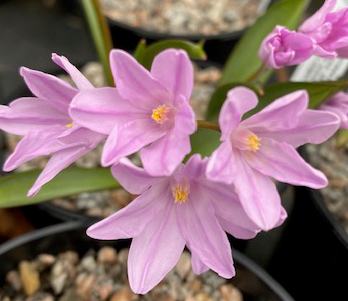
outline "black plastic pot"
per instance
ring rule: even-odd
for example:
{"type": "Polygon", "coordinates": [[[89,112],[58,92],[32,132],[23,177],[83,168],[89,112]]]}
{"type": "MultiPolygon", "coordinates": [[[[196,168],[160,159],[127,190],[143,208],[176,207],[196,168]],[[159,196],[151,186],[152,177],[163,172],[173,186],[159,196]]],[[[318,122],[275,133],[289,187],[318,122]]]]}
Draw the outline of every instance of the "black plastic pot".
{"type": "MultiPolygon", "coordinates": [[[[85,229],[89,225],[81,222],[71,222],[41,229],[22,236],[6,243],[0,246],[0,260],[1,264],[0,271],[0,283],[4,283],[5,276],[8,271],[17,267],[18,263],[22,260],[27,259],[33,259],[40,253],[48,253],[55,254],[70,249],[75,250],[82,255],[87,251],[92,248],[96,249],[106,245],[111,245],[118,249],[127,248],[130,244],[130,240],[113,241],[100,241],[91,239],[85,235],[85,229]]],[[[239,288],[243,293],[245,301],[260,301],[264,300],[271,301],[293,301],[289,294],[272,278],[262,269],[245,256],[234,250],[234,258],[237,272],[237,276],[230,281],[239,288]]]]}
{"type": "MultiPolygon", "coordinates": [[[[296,300],[346,300],[348,296],[346,288],[347,281],[348,261],[348,236],[338,220],[327,208],[320,190],[314,190],[304,187],[296,187],[295,195],[294,206],[276,252],[269,268],[269,272],[293,295],[296,300]]],[[[302,149],[302,153],[306,158],[306,155],[302,149]]]]}

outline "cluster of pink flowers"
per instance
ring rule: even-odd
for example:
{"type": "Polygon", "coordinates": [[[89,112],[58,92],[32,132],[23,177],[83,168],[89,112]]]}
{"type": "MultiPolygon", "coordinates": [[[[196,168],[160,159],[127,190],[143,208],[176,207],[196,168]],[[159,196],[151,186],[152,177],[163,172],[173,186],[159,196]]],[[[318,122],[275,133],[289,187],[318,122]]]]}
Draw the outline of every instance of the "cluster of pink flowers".
{"type": "Polygon", "coordinates": [[[300,26],[298,31],[291,31],[283,26],[278,26],[265,38],[259,51],[259,57],[268,68],[277,69],[287,66],[296,65],[305,61],[310,57],[314,55],[328,59],[332,59],[337,57],[348,58],[348,6],[336,12],[332,12],[336,4],[336,0],[326,0],[322,7],[312,16],[308,19],[300,26]]]}
{"type": "Polygon", "coordinates": [[[89,228],[88,233],[91,237],[102,239],[116,239],[133,238],[128,261],[129,282],[133,291],[144,294],[158,284],[177,262],[185,246],[191,251],[193,271],[199,274],[210,268],[223,277],[230,278],[235,275],[230,245],[225,231],[240,239],[253,238],[258,232],[280,226],[287,216],[273,180],[316,188],[324,187],[327,183],[325,176],[310,166],[300,157],[295,148],[306,143],[321,143],[335,133],[339,126],[340,119],[332,112],[308,110],[308,93],[304,90],[292,93],[278,99],[258,113],[242,121],[243,114],[257,106],[258,98],[253,91],[244,87],[231,89],[220,113],[221,144],[208,159],[195,154],[183,165],[184,157],[191,152],[190,137],[196,130],[197,126],[194,113],[189,103],[193,85],[193,66],[185,51],[170,49],[159,54],[154,60],[151,71],[146,70],[132,56],[121,50],[113,50],[109,56],[116,87],[94,88],[82,74],[64,57],[53,54],[53,61],[63,68],[72,78],[78,88],[71,86],[56,77],[22,67],[21,74],[35,97],[18,98],[8,106],[0,106],[0,128],[11,133],[24,136],[5,164],[4,169],[10,171],[27,161],[42,155],[52,155],[47,165],[27,195],[33,195],[63,169],[94,148],[101,142],[105,141],[101,162],[102,166],[111,166],[112,173],[122,186],[131,193],[139,195],[130,205],[89,228]],[[143,168],[138,167],[125,157],[139,151],[143,168]]]}

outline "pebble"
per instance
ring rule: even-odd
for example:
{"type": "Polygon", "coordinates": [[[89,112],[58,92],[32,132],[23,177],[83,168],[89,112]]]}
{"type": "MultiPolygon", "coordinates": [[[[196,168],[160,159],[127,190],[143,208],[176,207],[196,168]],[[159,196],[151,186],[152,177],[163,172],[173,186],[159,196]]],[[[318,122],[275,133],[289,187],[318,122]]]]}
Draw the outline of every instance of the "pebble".
{"type": "Polygon", "coordinates": [[[184,279],[188,273],[191,269],[191,257],[189,253],[185,252],[184,251],[175,267],[175,270],[179,275],[181,279],[184,279]]]}
{"type": "Polygon", "coordinates": [[[236,287],[231,284],[225,284],[220,286],[219,290],[223,301],[243,301],[243,297],[241,293],[236,287]]]}
{"type": "Polygon", "coordinates": [[[12,270],[8,272],[6,276],[6,280],[16,291],[20,291],[22,288],[22,283],[20,274],[16,270],[12,270]]]}
{"type": "Polygon", "coordinates": [[[34,266],[31,262],[27,261],[21,261],[19,265],[19,271],[24,290],[27,295],[31,295],[38,291],[40,287],[40,279],[38,271],[34,268],[34,266]]]}
{"type": "Polygon", "coordinates": [[[259,6],[265,1],[259,0],[161,0],[126,0],[101,0],[103,12],[110,18],[119,22],[151,31],[179,35],[197,34],[214,35],[224,32],[231,32],[243,29],[254,22],[260,13],[259,6]]]}
{"type": "Polygon", "coordinates": [[[103,263],[112,263],[116,261],[117,257],[117,253],[115,249],[111,247],[104,247],[99,250],[97,257],[98,262],[103,263]]]}
{"type": "Polygon", "coordinates": [[[110,300],[111,301],[134,301],[138,299],[138,296],[131,291],[129,287],[125,287],[123,288],[114,294],[112,296],[110,300]]]}

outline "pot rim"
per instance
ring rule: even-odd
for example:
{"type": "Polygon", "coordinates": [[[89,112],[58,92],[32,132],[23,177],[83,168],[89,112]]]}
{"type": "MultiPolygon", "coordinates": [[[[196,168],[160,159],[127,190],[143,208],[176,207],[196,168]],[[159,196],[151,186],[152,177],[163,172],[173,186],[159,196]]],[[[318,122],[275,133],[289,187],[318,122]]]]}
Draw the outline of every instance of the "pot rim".
{"type": "MultiPolygon", "coordinates": [[[[87,229],[87,227],[92,224],[85,221],[72,221],[50,226],[40,229],[32,231],[28,233],[12,239],[0,245],[0,256],[10,251],[15,248],[19,247],[24,244],[52,235],[68,231],[81,229],[83,228],[87,229]]],[[[294,300],[285,289],[262,268],[250,259],[241,253],[237,250],[233,250],[233,256],[234,260],[249,270],[254,274],[279,297],[282,301],[294,301],[294,300]]]]}

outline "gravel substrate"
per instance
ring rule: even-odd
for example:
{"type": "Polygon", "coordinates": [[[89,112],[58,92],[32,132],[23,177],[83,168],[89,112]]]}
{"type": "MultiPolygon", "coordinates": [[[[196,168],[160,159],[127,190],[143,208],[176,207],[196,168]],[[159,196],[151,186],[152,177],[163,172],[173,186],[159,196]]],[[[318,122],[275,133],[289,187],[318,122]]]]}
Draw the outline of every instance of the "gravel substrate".
{"type": "MultiPolygon", "coordinates": [[[[56,205],[60,206],[68,210],[77,211],[89,216],[98,217],[106,217],[127,205],[134,197],[122,189],[110,191],[88,192],[73,196],[64,198],[54,199],[52,202],[56,205]]],[[[195,67],[195,83],[190,102],[196,113],[197,119],[204,119],[204,114],[211,96],[215,89],[217,81],[221,78],[221,71],[215,67],[209,67],[202,69],[195,67]]],[[[81,70],[96,87],[106,86],[101,66],[97,63],[89,63],[81,70]]],[[[75,164],[81,167],[91,168],[100,166],[100,159],[103,145],[99,145],[96,149],[78,160],[75,164]]],[[[36,168],[44,168],[49,157],[39,157],[20,166],[16,171],[24,171],[36,168]]],[[[6,133],[8,152],[7,156],[13,151],[21,136],[13,135],[6,133]]],[[[139,161],[138,156],[133,156],[133,161],[139,161]]],[[[63,79],[70,81],[69,76],[62,76],[63,79]]]]}
{"type": "Polygon", "coordinates": [[[113,20],[135,27],[158,33],[165,33],[177,35],[205,35],[210,36],[225,32],[232,32],[244,29],[255,21],[262,11],[260,4],[270,1],[260,0],[126,0],[101,0],[103,10],[106,16],[113,20]]]}
{"type": "Polygon", "coordinates": [[[62,301],[152,301],[172,301],[176,300],[181,301],[243,301],[242,293],[227,280],[218,276],[211,270],[197,277],[191,270],[190,253],[184,252],[175,268],[165,277],[163,281],[146,295],[136,295],[130,290],[127,277],[127,267],[128,249],[123,249],[117,253],[113,247],[103,247],[97,252],[93,250],[88,251],[81,259],[75,251],[67,251],[56,256],[48,254],[40,254],[34,261],[20,261],[18,269],[9,271],[6,277],[6,284],[0,290],[0,301],[51,301],[55,300],[62,301]]]}
{"type": "Polygon", "coordinates": [[[307,149],[309,156],[309,160],[311,164],[322,171],[327,177],[329,181],[329,185],[326,187],[320,190],[324,197],[324,200],[327,207],[341,223],[342,226],[348,234],[348,145],[338,146],[337,141],[337,135],[327,141],[319,145],[308,145],[307,149]]]}

